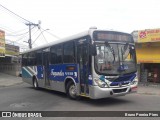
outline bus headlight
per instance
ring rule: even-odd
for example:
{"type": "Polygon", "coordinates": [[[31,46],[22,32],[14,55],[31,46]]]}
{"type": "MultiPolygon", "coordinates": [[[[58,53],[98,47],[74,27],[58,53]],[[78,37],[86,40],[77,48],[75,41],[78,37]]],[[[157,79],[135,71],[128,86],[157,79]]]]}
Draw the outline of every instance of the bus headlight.
{"type": "Polygon", "coordinates": [[[132,82],[131,81],[130,85],[137,85],[138,83],[138,77],[136,76],[132,82]]]}
{"type": "Polygon", "coordinates": [[[108,87],[107,83],[99,79],[94,79],[97,84],[99,87],[104,88],[108,87]]]}

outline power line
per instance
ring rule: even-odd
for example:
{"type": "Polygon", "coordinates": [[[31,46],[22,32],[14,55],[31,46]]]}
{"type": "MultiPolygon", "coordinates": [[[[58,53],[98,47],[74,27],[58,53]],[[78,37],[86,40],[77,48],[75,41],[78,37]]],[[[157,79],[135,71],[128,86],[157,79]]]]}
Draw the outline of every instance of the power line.
{"type": "Polygon", "coordinates": [[[7,34],[4,36],[21,36],[28,33],[30,31],[20,34],[14,34],[16,35],[11,34],[7,34]]]}
{"type": "Polygon", "coordinates": [[[20,38],[17,40],[14,41],[17,42],[27,37],[29,35],[26,34],[24,35],[20,38]]]}
{"type": "Polygon", "coordinates": [[[22,32],[22,31],[26,31],[27,30],[28,32],[28,28],[27,28],[13,32],[12,33],[12,34],[16,34],[22,32]]]}
{"type": "Polygon", "coordinates": [[[9,28],[5,26],[0,26],[0,29],[6,31],[10,32],[11,33],[14,31],[9,28]]]}
{"type": "MultiPolygon", "coordinates": [[[[47,33],[54,37],[58,39],[59,39],[61,38],[57,36],[52,33],[51,33],[47,31],[46,30],[47,33]]],[[[40,29],[45,30],[43,28],[40,29]]]]}
{"type": "MultiPolygon", "coordinates": [[[[26,22],[28,22],[24,24],[27,25],[29,27],[29,31],[25,33],[14,35],[7,35],[10,36],[21,36],[21,35],[29,33],[29,39],[27,43],[29,44],[29,48],[31,49],[32,47],[31,32],[32,29],[31,26],[35,26],[33,27],[37,26],[40,30],[40,23],[41,25],[40,20],[38,24],[35,24],[26,19],[15,13],[7,8],[0,4],[0,8],[1,7],[10,13],[19,18],[25,21],[26,22]]],[[[61,38],[47,31],[47,33],[48,33],[52,36],[58,39],[59,39],[61,38]]],[[[46,39],[44,40],[48,42],[45,37],[43,33],[44,30],[45,31],[46,30],[42,29],[43,31],[41,31],[41,33],[43,36],[43,38],[46,39]]],[[[18,41],[24,38],[24,37],[21,38],[17,40],[18,41]]],[[[33,43],[38,39],[37,37],[36,39],[33,43]]],[[[39,34],[38,38],[40,36],[39,34]]]]}
{"type": "Polygon", "coordinates": [[[32,36],[36,36],[34,35],[40,30],[38,29],[32,34],[32,36]]]}
{"type": "MultiPolygon", "coordinates": [[[[11,34],[6,34],[6,36],[21,36],[26,34],[30,32],[28,31],[27,32],[19,34],[14,34],[16,33],[15,31],[13,35],[13,33],[11,34]]],[[[33,26],[31,29],[33,29],[35,27],[33,26]]],[[[24,30],[20,30],[22,31],[26,30],[26,29],[23,29],[24,30]]],[[[17,31],[17,33],[19,32],[21,31],[17,31]]],[[[27,27],[27,29],[27,30],[29,29],[27,27]]]]}
{"type": "Polygon", "coordinates": [[[15,31],[14,31],[10,28],[6,26],[2,25],[0,25],[0,29],[5,31],[5,36],[20,36],[27,33],[28,29],[28,28],[23,29],[15,31]],[[26,32],[26,30],[27,30],[27,31],[26,32]]]}
{"type": "Polygon", "coordinates": [[[41,33],[37,36],[37,38],[32,42],[32,46],[36,41],[36,40],[40,37],[41,33]]]}
{"type": "Polygon", "coordinates": [[[15,13],[7,8],[0,4],[0,8],[1,7],[6,10],[10,13],[11,13],[21,19],[27,22],[27,23],[24,24],[27,25],[29,28],[29,38],[28,42],[30,50],[32,48],[32,44],[31,33],[31,26],[37,26],[40,30],[40,23],[41,25],[40,20],[38,24],[35,24],[26,19],[15,13]]]}
{"type": "Polygon", "coordinates": [[[8,39],[6,39],[6,44],[14,45],[18,45],[22,47],[22,46],[25,47],[23,46],[27,47],[28,46],[14,41],[12,41],[8,39]]]}
{"type": "Polygon", "coordinates": [[[47,43],[48,43],[48,42],[44,36],[43,33],[44,32],[50,29],[46,29],[42,31],[40,28],[40,33],[32,43],[32,46],[40,36],[42,34],[47,43]]]}
{"type": "MultiPolygon", "coordinates": [[[[25,24],[23,23],[27,22],[22,19],[16,16],[12,13],[0,6],[0,12],[4,12],[4,14],[10,16],[8,17],[12,17],[11,20],[12,18],[18,20],[18,23],[20,20],[20,23],[25,24]]],[[[2,13],[2,15],[3,15],[3,14],[2,13]]]]}
{"type": "Polygon", "coordinates": [[[29,23],[32,23],[30,21],[26,19],[15,13],[7,8],[0,4],[1,7],[14,15],[25,21],[29,23]]]}
{"type": "MultiPolygon", "coordinates": [[[[14,41],[17,42],[27,37],[27,34],[24,34],[22,37],[17,40],[14,41]]],[[[33,29],[35,27],[30,28],[33,29]]],[[[36,33],[38,31],[37,29],[36,33]]],[[[30,31],[26,32],[29,33],[29,32],[30,31]]],[[[35,33],[34,32],[34,34],[35,34],[35,33]]]]}
{"type": "Polygon", "coordinates": [[[45,41],[48,43],[48,42],[43,33],[44,31],[48,31],[46,30],[43,31],[40,29],[42,35],[45,41]]]}

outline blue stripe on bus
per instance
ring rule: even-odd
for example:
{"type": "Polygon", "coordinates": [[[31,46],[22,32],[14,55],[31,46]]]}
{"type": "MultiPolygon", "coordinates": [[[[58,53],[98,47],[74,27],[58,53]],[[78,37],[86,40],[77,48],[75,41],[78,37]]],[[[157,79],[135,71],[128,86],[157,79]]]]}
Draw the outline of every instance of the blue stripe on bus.
{"type": "Polygon", "coordinates": [[[88,85],[92,85],[92,80],[88,80],[88,85]]]}
{"type": "Polygon", "coordinates": [[[120,82],[122,85],[125,84],[132,82],[136,76],[135,72],[134,74],[126,75],[120,77],[113,81],[110,85],[111,86],[115,86],[119,84],[120,82]]]}
{"type": "Polygon", "coordinates": [[[43,79],[44,78],[43,71],[43,66],[42,65],[38,65],[37,68],[37,78],[39,79],[43,79]]]}
{"type": "MultiPolygon", "coordinates": [[[[43,80],[44,78],[44,76],[45,70],[48,71],[48,76],[49,80],[59,81],[60,82],[64,82],[64,81],[67,77],[70,78],[74,79],[76,83],[79,83],[78,76],[79,76],[78,73],[78,64],[60,64],[56,65],[49,65],[49,67],[45,69],[42,65],[36,66],[36,72],[35,70],[31,69],[34,70],[32,71],[26,67],[23,67],[22,72],[22,76],[25,78],[32,78],[33,74],[33,71],[35,71],[36,74],[37,72],[37,77],[39,80],[43,80]],[[73,69],[70,69],[71,68],[73,69]]],[[[88,85],[92,85],[92,78],[90,74],[89,76],[91,77],[88,77],[88,80],[86,80],[88,84],[88,85]]]]}
{"type": "Polygon", "coordinates": [[[49,68],[49,78],[50,80],[61,81],[63,82],[67,77],[70,77],[74,79],[76,83],[80,82],[78,80],[78,65],[76,64],[60,64],[58,65],[50,65],[49,68]],[[69,67],[73,68],[75,69],[69,69],[69,67]]]}

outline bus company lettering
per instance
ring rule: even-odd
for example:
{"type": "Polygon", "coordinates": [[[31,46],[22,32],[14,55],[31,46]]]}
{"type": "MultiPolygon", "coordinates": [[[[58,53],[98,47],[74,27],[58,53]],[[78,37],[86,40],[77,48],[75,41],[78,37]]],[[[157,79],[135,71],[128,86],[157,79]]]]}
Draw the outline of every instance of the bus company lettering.
{"type": "Polygon", "coordinates": [[[68,75],[73,76],[75,74],[72,72],[65,72],[65,75],[68,75]]]}
{"type": "Polygon", "coordinates": [[[74,76],[74,78],[77,78],[77,72],[65,72],[65,75],[68,76],[74,76]]]}
{"type": "Polygon", "coordinates": [[[54,76],[64,76],[64,72],[62,72],[62,70],[59,72],[54,72],[54,69],[51,69],[51,75],[54,76]]]}

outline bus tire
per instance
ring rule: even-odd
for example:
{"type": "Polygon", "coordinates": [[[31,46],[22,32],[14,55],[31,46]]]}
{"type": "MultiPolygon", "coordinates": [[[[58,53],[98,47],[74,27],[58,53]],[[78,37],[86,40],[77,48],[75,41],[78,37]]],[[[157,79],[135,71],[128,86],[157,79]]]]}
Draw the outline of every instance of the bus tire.
{"type": "Polygon", "coordinates": [[[67,95],[70,99],[74,99],[74,101],[77,97],[76,92],[76,88],[75,84],[71,81],[70,80],[67,84],[67,87],[66,91],[67,89],[66,93],[67,91],[67,95]]]}
{"type": "Polygon", "coordinates": [[[39,89],[37,79],[33,79],[33,85],[34,89],[38,90],[39,89]]]}

